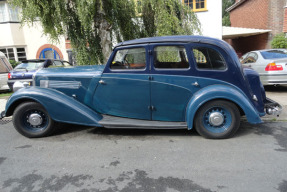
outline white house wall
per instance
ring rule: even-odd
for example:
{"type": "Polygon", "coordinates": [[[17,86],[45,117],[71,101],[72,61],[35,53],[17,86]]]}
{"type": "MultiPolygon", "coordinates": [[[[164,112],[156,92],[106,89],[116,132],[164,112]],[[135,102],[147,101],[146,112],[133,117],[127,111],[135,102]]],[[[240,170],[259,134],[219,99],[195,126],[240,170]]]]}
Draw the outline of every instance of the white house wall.
{"type": "Polygon", "coordinates": [[[59,40],[60,38],[59,42],[54,42],[49,39],[48,36],[47,36],[43,34],[43,30],[40,24],[38,23],[34,23],[34,25],[32,26],[25,25],[23,28],[25,39],[27,45],[26,50],[26,54],[28,59],[35,59],[36,57],[37,52],[40,47],[45,44],[52,44],[58,47],[61,51],[63,55],[63,59],[66,60],[68,60],[68,55],[66,51],[65,43],[65,39],[64,36],[60,37],[59,40]]]}
{"type": "Polygon", "coordinates": [[[213,37],[215,38],[222,39],[222,0],[207,0],[207,4],[206,2],[207,7],[207,11],[200,12],[196,12],[197,16],[201,23],[202,33],[205,36],[213,37]]]}
{"type": "Polygon", "coordinates": [[[19,27],[22,26],[18,23],[8,23],[4,24],[1,24],[0,27],[1,27],[0,34],[0,47],[4,47],[15,46],[21,45],[21,46],[25,45],[25,41],[22,29],[19,27]]]}

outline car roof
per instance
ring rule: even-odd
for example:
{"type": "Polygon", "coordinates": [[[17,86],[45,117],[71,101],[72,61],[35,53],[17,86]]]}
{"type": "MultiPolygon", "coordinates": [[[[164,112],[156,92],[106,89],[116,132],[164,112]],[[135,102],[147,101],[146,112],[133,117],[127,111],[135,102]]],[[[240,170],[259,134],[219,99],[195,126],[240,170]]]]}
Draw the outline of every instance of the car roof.
{"type": "Polygon", "coordinates": [[[2,57],[6,57],[4,53],[0,51],[0,56],[2,57]]]}
{"type": "MultiPolygon", "coordinates": [[[[259,50],[249,51],[252,52],[257,52],[270,51],[276,50],[287,51],[287,49],[279,48],[277,49],[265,49],[259,50]]],[[[248,51],[248,53],[249,53],[249,52],[248,51]]]]}
{"type": "Polygon", "coordinates": [[[68,61],[56,59],[30,59],[21,61],[22,63],[29,62],[43,62],[48,60],[55,61],[63,61],[68,62],[68,61]]]}
{"type": "Polygon", "coordinates": [[[208,37],[200,36],[191,36],[185,35],[187,36],[178,35],[180,36],[167,36],[155,37],[143,38],[132,40],[122,42],[115,46],[115,48],[117,47],[129,45],[145,44],[150,43],[160,43],[177,42],[187,43],[192,42],[200,42],[212,44],[221,44],[222,42],[222,40],[217,39],[208,37]]]}

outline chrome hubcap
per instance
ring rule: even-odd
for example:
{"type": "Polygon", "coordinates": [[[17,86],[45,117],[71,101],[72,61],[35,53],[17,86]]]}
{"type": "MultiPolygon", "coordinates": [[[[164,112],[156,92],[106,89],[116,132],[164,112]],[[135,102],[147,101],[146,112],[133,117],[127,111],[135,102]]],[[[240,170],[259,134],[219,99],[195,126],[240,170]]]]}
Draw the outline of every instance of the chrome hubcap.
{"type": "Polygon", "coordinates": [[[28,122],[33,126],[38,126],[42,124],[43,120],[41,116],[42,115],[40,115],[36,113],[32,113],[28,118],[28,122]]]}
{"type": "Polygon", "coordinates": [[[213,126],[218,126],[222,125],[224,121],[224,117],[222,113],[218,112],[212,112],[209,117],[209,123],[213,126]]]}

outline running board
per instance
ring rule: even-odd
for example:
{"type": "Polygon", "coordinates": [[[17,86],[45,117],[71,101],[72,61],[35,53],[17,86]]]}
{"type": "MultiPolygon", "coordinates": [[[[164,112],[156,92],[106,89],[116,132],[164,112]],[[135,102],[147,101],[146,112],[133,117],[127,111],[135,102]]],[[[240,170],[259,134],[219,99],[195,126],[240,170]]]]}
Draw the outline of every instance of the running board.
{"type": "Polygon", "coordinates": [[[103,119],[98,122],[101,125],[106,128],[120,128],[127,129],[125,128],[145,129],[187,129],[187,125],[186,122],[173,122],[159,121],[143,120],[126,118],[111,116],[107,115],[103,115],[103,119]]]}

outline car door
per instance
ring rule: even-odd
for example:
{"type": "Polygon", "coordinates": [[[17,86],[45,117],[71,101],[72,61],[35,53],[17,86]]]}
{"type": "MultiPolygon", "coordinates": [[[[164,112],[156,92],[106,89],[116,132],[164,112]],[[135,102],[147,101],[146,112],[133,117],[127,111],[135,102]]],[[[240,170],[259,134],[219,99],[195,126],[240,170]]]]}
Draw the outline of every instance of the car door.
{"type": "Polygon", "coordinates": [[[199,89],[196,85],[196,78],[194,72],[194,67],[190,63],[191,58],[188,56],[187,51],[188,44],[155,44],[151,46],[152,55],[151,58],[151,100],[152,120],[165,121],[171,121],[184,122],[186,119],[186,107],[190,99],[194,93],[199,89]]]}
{"type": "Polygon", "coordinates": [[[151,120],[151,111],[149,110],[150,102],[149,64],[148,45],[144,45],[140,46],[130,46],[127,48],[123,47],[116,49],[108,62],[100,80],[93,99],[93,108],[100,113],[109,115],[140,119],[151,120]]]}

